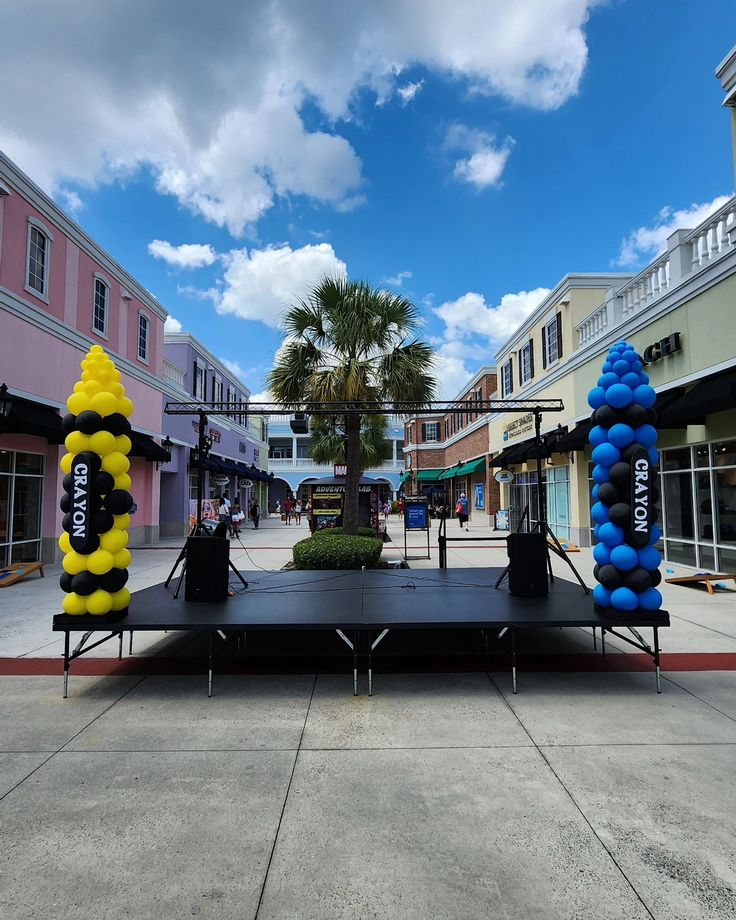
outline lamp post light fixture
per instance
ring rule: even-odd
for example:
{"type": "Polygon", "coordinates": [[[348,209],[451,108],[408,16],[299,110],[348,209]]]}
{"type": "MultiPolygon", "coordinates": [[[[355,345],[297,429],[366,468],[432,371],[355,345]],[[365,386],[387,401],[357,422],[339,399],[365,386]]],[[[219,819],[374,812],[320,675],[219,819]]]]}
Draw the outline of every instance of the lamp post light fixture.
{"type": "Polygon", "coordinates": [[[162,460],[156,462],[156,470],[157,470],[166,463],[170,462],[171,458],[171,449],[174,445],[172,441],[167,434],[164,439],[161,443],[161,447],[169,454],[168,459],[162,460]]]}
{"type": "Polygon", "coordinates": [[[8,393],[8,389],[5,383],[1,383],[0,386],[0,415],[4,417],[9,417],[13,404],[13,397],[8,393]]]}

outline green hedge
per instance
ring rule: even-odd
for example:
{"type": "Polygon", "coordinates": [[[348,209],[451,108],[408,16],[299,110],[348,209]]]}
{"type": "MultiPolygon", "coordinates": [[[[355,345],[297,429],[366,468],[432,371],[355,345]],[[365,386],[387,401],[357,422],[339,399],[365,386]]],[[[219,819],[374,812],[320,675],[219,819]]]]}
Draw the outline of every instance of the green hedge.
{"type": "Polygon", "coordinates": [[[370,568],[377,566],[383,547],[382,541],[374,537],[352,536],[337,534],[328,539],[306,538],[293,546],[293,559],[298,569],[359,569],[363,566],[370,568]]]}
{"type": "MultiPolygon", "coordinates": [[[[315,531],[314,536],[324,536],[343,535],[345,530],[341,527],[336,527],[332,528],[325,528],[315,531]]],[[[370,528],[359,527],[357,535],[363,537],[372,538],[376,537],[375,531],[370,528]]]]}

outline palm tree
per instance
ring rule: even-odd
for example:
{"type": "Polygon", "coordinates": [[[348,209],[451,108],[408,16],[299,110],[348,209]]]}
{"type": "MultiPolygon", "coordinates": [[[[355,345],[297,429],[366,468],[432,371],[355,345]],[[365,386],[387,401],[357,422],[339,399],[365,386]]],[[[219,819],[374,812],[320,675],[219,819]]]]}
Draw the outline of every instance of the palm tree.
{"type": "MultiPolygon", "coordinates": [[[[268,386],[277,401],[287,404],[315,403],[408,402],[418,407],[434,397],[436,383],[432,375],[433,355],[431,347],[415,337],[420,325],[420,314],[414,304],[403,296],[377,289],[362,281],[351,281],[341,277],[326,277],[304,298],[288,308],[282,322],[286,340],[268,380],[268,386]]],[[[338,438],[343,441],[344,459],[347,468],[343,524],[346,533],[358,533],[358,484],[364,465],[361,460],[361,444],[364,458],[370,460],[367,452],[377,423],[357,413],[345,413],[339,421],[316,424],[318,429],[331,436],[333,448],[338,438]],[[362,427],[366,436],[361,438],[362,427]]]]}
{"type": "MultiPolygon", "coordinates": [[[[343,416],[315,416],[310,425],[310,434],[313,443],[310,452],[311,458],[320,463],[346,463],[345,450],[346,435],[343,416]]],[[[362,418],[360,436],[360,471],[379,465],[382,461],[390,459],[392,455],[392,449],[388,436],[388,419],[386,415],[369,415],[362,418]]]]}

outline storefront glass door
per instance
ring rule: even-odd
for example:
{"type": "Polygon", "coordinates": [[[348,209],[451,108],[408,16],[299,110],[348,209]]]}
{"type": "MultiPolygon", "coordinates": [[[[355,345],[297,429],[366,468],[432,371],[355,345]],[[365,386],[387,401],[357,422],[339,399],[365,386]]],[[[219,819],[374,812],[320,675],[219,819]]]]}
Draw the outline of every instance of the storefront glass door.
{"type": "Polygon", "coordinates": [[[43,455],[11,451],[0,451],[0,565],[4,566],[10,563],[36,561],[41,559],[41,520],[44,462],[43,455]]]}

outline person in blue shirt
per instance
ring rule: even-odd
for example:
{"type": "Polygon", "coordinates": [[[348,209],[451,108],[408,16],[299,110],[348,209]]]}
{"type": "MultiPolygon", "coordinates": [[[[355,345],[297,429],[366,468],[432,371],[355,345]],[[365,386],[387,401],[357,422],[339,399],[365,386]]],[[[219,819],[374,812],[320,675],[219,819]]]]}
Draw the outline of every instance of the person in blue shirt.
{"type": "Polygon", "coordinates": [[[456,513],[458,517],[460,528],[468,531],[469,503],[464,492],[462,492],[458,499],[456,507],[456,513]]]}

